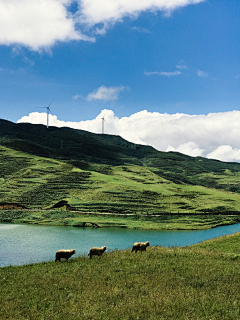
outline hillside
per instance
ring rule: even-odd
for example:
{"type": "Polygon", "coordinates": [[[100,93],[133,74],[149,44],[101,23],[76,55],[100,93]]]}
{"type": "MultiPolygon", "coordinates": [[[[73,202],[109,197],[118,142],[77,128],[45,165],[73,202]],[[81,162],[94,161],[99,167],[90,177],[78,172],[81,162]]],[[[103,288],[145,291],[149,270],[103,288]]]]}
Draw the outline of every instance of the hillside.
{"type": "Polygon", "coordinates": [[[15,124],[5,120],[0,120],[0,205],[11,204],[33,209],[40,208],[44,209],[66,205],[71,208],[82,211],[128,213],[223,213],[239,211],[240,197],[240,163],[229,163],[197,157],[196,158],[173,152],[160,152],[151,147],[131,143],[118,136],[102,134],[95,134],[84,131],[67,128],[46,127],[42,125],[22,124],[15,124]]]}

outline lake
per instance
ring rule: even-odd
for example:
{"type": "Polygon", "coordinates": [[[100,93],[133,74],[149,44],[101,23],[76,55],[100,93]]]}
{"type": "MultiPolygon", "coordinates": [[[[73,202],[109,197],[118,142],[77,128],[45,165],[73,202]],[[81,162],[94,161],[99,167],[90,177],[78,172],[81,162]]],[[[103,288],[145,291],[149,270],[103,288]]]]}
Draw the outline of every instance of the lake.
{"type": "Polygon", "coordinates": [[[114,228],[81,228],[67,227],[45,226],[21,224],[0,223],[0,267],[12,265],[21,265],[46,261],[53,261],[55,258],[55,252],[60,249],[75,249],[76,253],[73,257],[82,254],[87,254],[92,246],[100,247],[104,245],[107,247],[107,251],[116,249],[120,250],[125,249],[130,249],[135,241],[149,241],[150,245],[171,246],[186,246],[198,243],[208,239],[234,233],[240,231],[240,223],[228,226],[224,226],[206,230],[190,231],[176,231],[142,230],[114,228]]]}

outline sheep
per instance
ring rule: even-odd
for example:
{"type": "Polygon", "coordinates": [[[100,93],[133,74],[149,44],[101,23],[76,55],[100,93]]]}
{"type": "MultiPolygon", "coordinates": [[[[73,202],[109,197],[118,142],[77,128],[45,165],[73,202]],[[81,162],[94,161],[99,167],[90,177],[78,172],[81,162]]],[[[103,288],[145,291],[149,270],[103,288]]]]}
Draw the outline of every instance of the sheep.
{"type": "Polygon", "coordinates": [[[95,255],[102,256],[102,255],[105,251],[106,250],[106,246],[102,246],[101,248],[94,247],[90,249],[90,253],[87,255],[91,257],[89,258],[92,259],[92,256],[95,255]]]}
{"type": "Polygon", "coordinates": [[[63,250],[58,250],[56,253],[55,263],[56,261],[60,261],[62,257],[63,258],[67,260],[74,254],[75,254],[75,249],[67,250],[61,249],[63,250]]]}
{"type": "Polygon", "coordinates": [[[146,251],[146,247],[149,246],[150,246],[150,245],[149,241],[148,241],[144,243],[142,242],[137,242],[133,244],[132,250],[131,252],[135,251],[136,254],[138,250],[142,251],[146,251]]]}

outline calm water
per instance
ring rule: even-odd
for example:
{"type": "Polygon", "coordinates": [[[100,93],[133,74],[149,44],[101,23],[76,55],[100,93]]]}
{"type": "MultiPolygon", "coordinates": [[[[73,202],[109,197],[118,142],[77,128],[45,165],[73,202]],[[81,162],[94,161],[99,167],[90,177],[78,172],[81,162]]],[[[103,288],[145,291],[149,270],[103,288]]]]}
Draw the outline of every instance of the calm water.
{"type": "Polygon", "coordinates": [[[107,250],[116,248],[120,250],[130,248],[135,241],[149,241],[151,245],[172,246],[185,246],[194,244],[212,238],[234,233],[240,231],[240,223],[229,226],[225,226],[203,231],[164,231],[142,230],[136,230],[116,228],[85,228],[63,227],[44,226],[17,224],[0,223],[0,267],[11,265],[20,265],[45,261],[50,261],[55,259],[55,252],[60,249],[76,249],[76,256],[79,254],[87,254],[90,248],[94,246],[100,247],[106,244],[107,250]]]}

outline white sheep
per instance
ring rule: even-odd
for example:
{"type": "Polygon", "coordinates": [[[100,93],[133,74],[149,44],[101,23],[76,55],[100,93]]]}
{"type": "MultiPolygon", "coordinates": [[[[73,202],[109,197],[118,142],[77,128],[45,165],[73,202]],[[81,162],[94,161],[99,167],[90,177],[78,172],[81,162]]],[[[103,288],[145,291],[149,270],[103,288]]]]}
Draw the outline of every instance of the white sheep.
{"type": "Polygon", "coordinates": [[[102,256],[102,255],[105,251],[106,250],[106,246],[102,246],[101,248],[95,247],[94,247],[90,249],[90,253],[87,255],[90,256],[90,260],[94,254],[95,255],[102,256]]]}
{"type": "Polygon", "coordinates": [[[67,260],[74,254],[75,254],[75,250],[74,249],[68,250],[67,250],[61,249],[63,250],[58,250],[56,253],[55,262],[58,261],[62,260],[60,259],[63,258],[67,260]]]}
{"type": "Polygon", "coordinates": [[[136,254],[137,252],[138,251],[146,251],[146,247],[149,246],[150,246],[150,245],[149,241],[148,241],[144,243],[142,242],[137,242],[133,244],[132,250],[131,252],[135,251],[136,254]]]}

